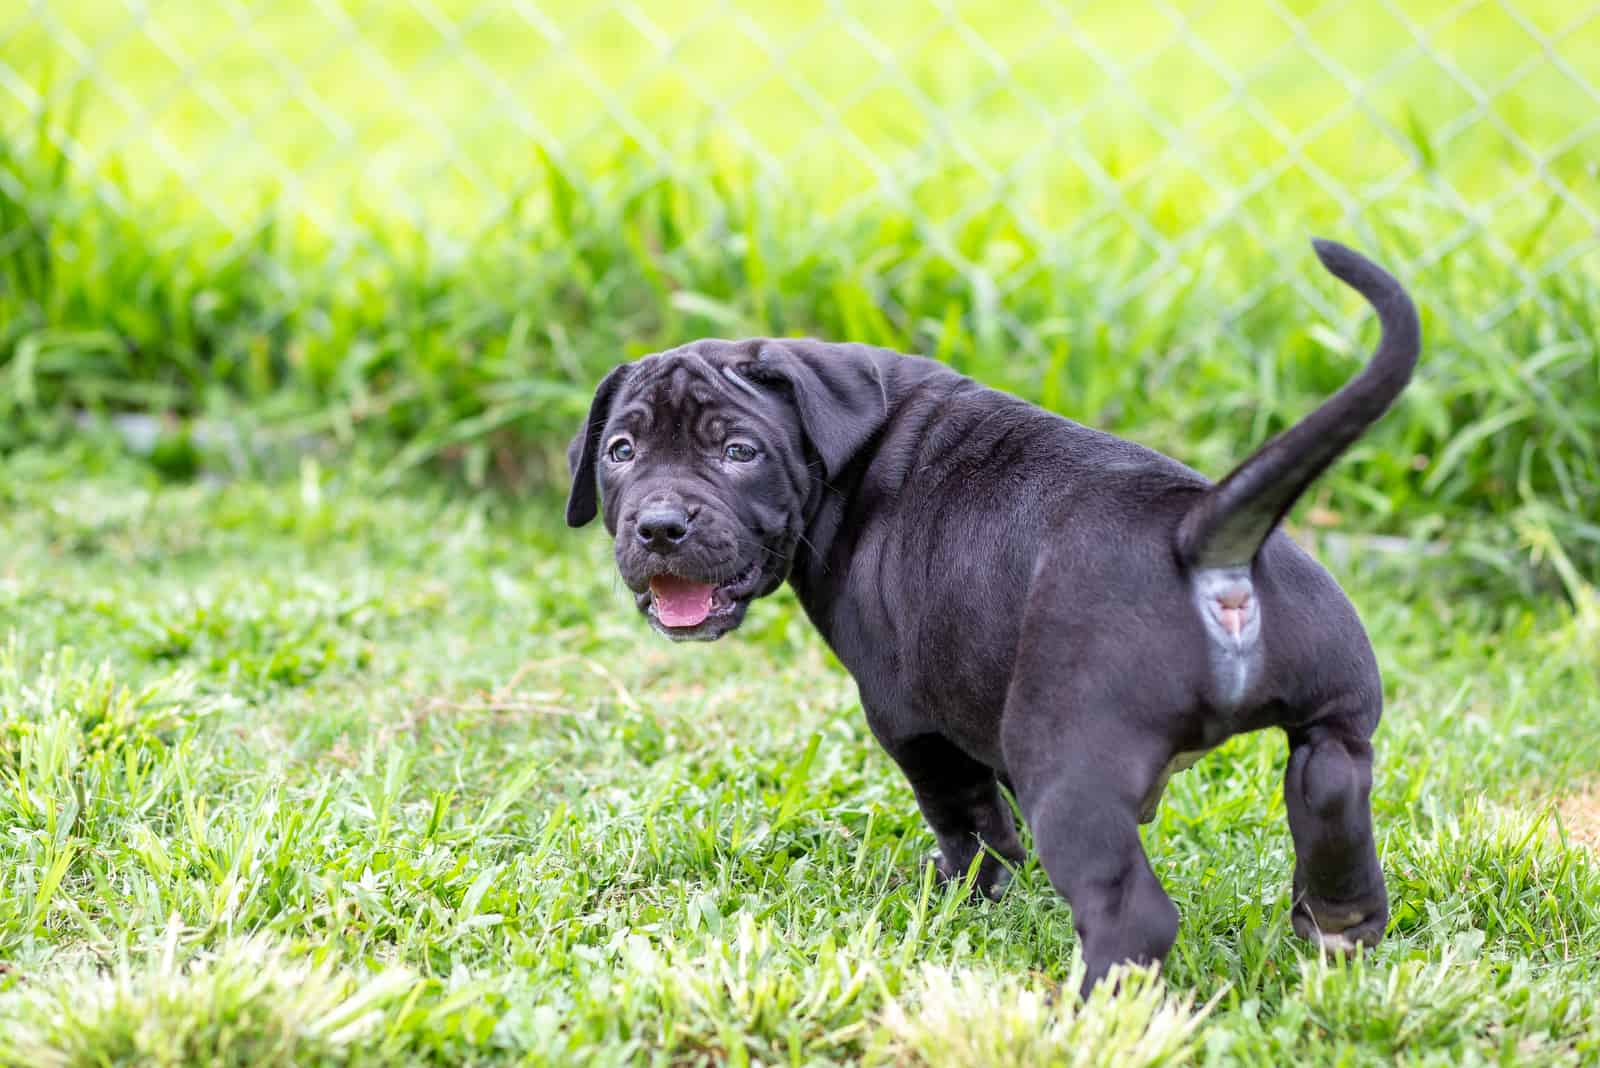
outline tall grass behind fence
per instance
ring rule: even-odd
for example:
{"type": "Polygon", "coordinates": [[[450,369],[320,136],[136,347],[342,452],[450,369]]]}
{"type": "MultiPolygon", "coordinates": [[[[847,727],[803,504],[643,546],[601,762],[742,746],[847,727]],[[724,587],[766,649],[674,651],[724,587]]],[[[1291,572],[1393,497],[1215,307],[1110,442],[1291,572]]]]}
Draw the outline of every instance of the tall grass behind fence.
{"type": "Polygon", "coordinates": [[[987,381],[1178,454],[1214,475],[1353,374],[1374,336],[1367,310],[1318,271],[1305,238],[1324,233],[1373,252],[1412,285],[1423,308],[1428,351],[1405,403],[1310,502],[1319,521],[1454,537],[1459,517],[1490,561],[1560,553],[1591,569],[1600,561],[1600,5],[1567,0],[1122,3],[843,2],[347,0],[30,0],[0,14],[0,442],[38,434],[68,413],[152,410],[390,443],[397,466],[450,457],[526,478],[575,423],[597,373],[619,359],[697,336],[805,332],[932,353],[987,381]]]}

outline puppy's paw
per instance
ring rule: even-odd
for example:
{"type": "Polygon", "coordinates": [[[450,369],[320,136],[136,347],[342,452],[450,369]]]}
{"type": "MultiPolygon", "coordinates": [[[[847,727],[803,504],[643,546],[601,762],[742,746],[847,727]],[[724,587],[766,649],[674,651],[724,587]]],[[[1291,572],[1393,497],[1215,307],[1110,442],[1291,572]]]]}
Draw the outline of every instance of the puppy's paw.
{"type": "Polygon", "coordinates": [[[1362,948],[1375,946],[1384,936],[1388,918],[1387,901],[1381,897],[1376,901],[1340,903],[1329,902],[1310,895],[1301,895],[1291,911],[1291,923],[1296,933],[1326,953],[1342,956],[1352,956],[1362,948]]]}
{"type": "MultiPolygon", "coordinates": [[[[1000,901],[1012,878],[1012,871],[997,857],[987,851],[979,865],[976,879],[972,888],[974,901],[981,897],[993,901],[1000,901]]],[[[936,876],[941,885],[965,880],[970,869],[972,859],[976,854],[970,854],[966,859],[966,863],[958,867],[949,861],[943,851],[935,849],[929,856],[935,867],[936,876]]]]}
{"type": "Polygon", "coordinates": [[[1005,864],[996,858],[987,856],[979,872],[978,889],[988,900],[997,902],[1003,897],[1013,878],[1013,873],[1005,864]]]}

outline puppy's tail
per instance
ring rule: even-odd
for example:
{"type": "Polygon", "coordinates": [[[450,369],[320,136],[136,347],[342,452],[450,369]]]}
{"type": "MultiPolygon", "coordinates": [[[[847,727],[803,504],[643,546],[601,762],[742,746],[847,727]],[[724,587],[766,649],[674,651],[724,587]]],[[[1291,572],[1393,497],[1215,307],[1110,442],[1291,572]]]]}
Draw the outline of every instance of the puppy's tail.
{"type": "Polygon", "coordinates": [[[1325,269],[1363,295],[1376,311],[1382,328],[1381,339],[1366,368],[1312,413],[1264,445],[1194,503],[1179,524],[1176,549],[1185,564],[1197,568],[1245,566],[1303,491],[1385,412],[1409,381],[1420,349],[1420,329],[1416,309],[1403,287],[1388,272],[1347,247],[1320,239],[1312,244],[1325,269]]]}

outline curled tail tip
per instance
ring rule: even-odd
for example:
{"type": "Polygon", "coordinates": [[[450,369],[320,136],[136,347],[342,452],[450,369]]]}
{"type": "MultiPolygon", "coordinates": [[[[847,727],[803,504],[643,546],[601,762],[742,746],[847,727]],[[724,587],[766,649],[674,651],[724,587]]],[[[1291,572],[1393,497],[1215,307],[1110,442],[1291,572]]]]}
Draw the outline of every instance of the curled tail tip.
{"type": "Polygon", "coordinates": [[[1371,272],[1376,272],[1381,275],[1385,273],[1374,263],[1356,251],[1340,243],[1325,238],[1313,237],[1311,243],[1319,260],[1329,272],[1347,282],[1354,275],[1371,272]]]}
{"type": "Polygon", "coordinates": [[[1386,355],[1405,355],[1414,359],[1420,348],[1420,325],[1415,305],[1401,283],[1384,268],[1351,248],[1325,238],[1312,238],[1312,245],[1320,261],[1331,274],[1363,295],[1377,310],[1384,327],[1386,355]]]}
{"type": "Polygon", "coordinates": [[[1347,247],[1330,239],[1319,237],[1311,237],[1311,244],[1318,255],[1325,263],[1327,255],[1336,255],[1340,252],[1346,252],[1350,251],[1347,247]]]}

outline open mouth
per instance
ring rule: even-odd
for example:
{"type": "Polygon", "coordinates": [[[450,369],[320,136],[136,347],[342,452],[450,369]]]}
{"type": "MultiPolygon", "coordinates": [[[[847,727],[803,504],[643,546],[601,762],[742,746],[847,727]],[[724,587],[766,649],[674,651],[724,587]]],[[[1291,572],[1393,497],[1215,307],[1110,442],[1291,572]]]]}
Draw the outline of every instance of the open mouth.
{"type": "Polygon", "coordinates": [[[738,623],[760,577],[759,567],[753,565],[726,583],[709,583],[669,574],[656,575],[650,581],[647,593],[640,595],[641,607],[658,630],[675,639],[720,637],[738,623]]]}

